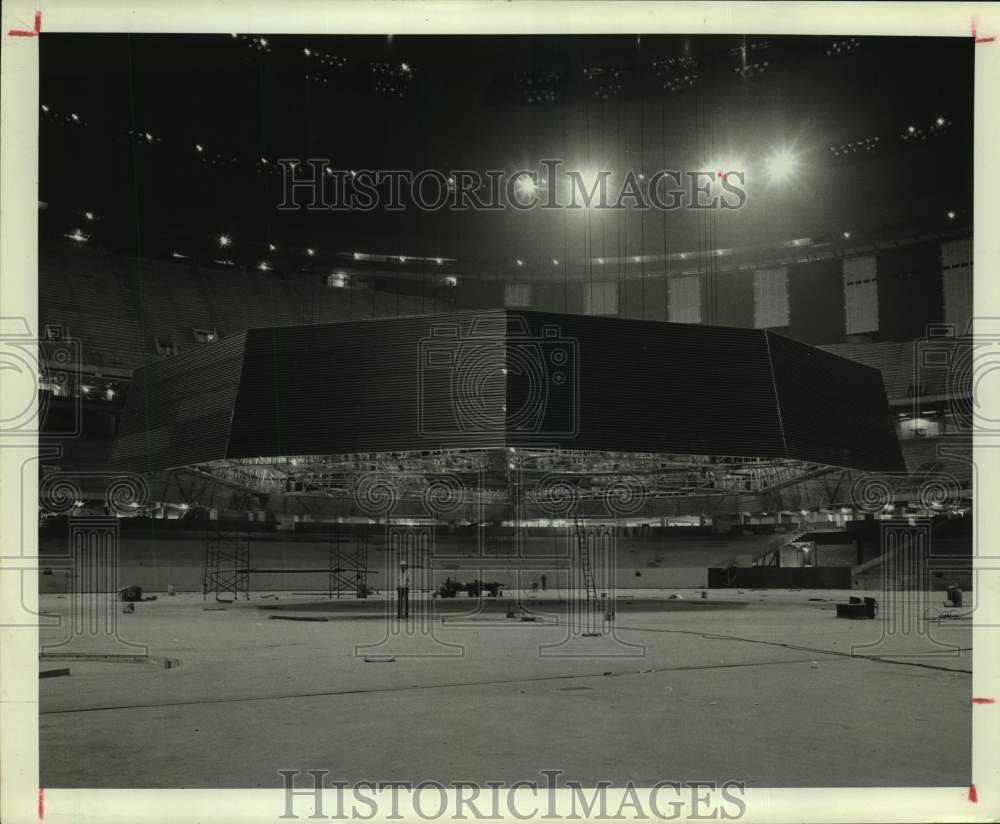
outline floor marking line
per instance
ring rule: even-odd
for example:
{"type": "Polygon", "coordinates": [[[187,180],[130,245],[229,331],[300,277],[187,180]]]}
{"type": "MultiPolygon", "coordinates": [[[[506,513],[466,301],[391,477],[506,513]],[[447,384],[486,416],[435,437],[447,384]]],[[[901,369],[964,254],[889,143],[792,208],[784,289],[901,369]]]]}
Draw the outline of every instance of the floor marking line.
{"type": "MultiPolygon", "coordinates": [[[[633,627],[618,625],[617,629],[647,632],[656,632],[695,635],[710,640],[727,640],[772,646],[799,651],[805,651],[862,660],[874,661],[891,664],[911,666],[946,672],[972,674],[972,670],[948,667],[910,661],[895,660],[889,657],[870,655],[856,655],[852,653],[810,647],[782,642],[746,638],[738,636],[718,635],[690,630],[681,630],[661,628],[639,627],[633,627]]],[[[972,651],[972,648],[958,648],[959,652],[972,651]]]]}
{"type": "Polygon", "coordinates": [[[78,708],[40,711],[38,715],[49,715],[139,709],[151,709],[176,706],[204,705],[297,699],[346,695],[352,695],[484,686],[500,686],[513,684],[586,678],[617,677],[669,672],[680,672],[806,663],[814,659],[806,658],[789,660],[653,668],[620,672],[599,672],[540,676],[525,678],[503,679],[435,684],[364,688],[269,696],[253,696],[238,698],[200,699],[158,703],[78,708]]]}

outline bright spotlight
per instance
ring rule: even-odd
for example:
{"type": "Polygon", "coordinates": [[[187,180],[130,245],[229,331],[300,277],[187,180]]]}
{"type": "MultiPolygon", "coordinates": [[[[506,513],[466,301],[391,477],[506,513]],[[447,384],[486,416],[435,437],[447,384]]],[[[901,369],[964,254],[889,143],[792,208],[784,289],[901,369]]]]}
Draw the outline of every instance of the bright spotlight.
{"type": "Polygon", "coordinates": [[[537,185],[530,175],[525,174],[518,177],[515,184],[518,194],[528,196],[533,195],[537,189],[537,185]]]}
{"type": "Polygon", "coordinates": [[[786,180],[793,175],[798,166],[798,159],[793,153],[787,150],[780,150],[772,154],[767,160],[767,169],[771,179],[779,181],[786,180]]]}
{"type": "Polygon", "coordinates": [[[231,240],[229,236],[223,234],[218,237],[218,244],[222,247],[227,247],[231,245],[231,240]]]}

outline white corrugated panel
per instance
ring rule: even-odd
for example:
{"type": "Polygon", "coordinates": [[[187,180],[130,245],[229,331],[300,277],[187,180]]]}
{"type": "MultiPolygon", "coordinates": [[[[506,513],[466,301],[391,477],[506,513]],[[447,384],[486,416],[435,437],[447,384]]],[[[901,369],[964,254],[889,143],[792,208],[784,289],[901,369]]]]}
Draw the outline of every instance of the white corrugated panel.
{"type": "Polygon", "coordinates": [[[505,283],[504,302],[505,307],[530,307],[531,303],[531,283],[505,283]]]}
{"type": "Polygon", "coordinates": [[[843,260],[843,273],[845,304],[845,334],[860,334],[877,331],[879,327],[878,292],[876,260],[875,256],[862,256],[843,260]]]}
{"type": "Polygon", "coordinates": [[[618,314],[618,282],[595,282],[585,285],[584,290],[584,313],[590,315],[613,315],[618,314]]]}
{"type": "Polygon", "coordinates": [[[670,278],[668,285],[668,317],[670,322],[691,323],[701,323],[701,297],[700,278],[696,275],[670,278]]]}
{"type": "Polygon", "coordinates": [[[789,326],[788,268],[781,268],[755,271],[753,284],[754,292],[754,324],[756,328],[769,328],[789,326]]]}

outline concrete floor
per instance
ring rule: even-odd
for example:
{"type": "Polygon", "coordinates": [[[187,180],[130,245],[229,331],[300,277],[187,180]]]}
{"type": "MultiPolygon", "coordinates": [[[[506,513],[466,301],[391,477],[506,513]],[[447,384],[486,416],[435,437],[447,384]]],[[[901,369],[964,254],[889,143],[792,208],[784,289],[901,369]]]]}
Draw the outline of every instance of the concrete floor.
{"type": "MultiPolygon", "coordinates": [[[[149,660],[134,662],[42,657],[41,670],[69,667],[72,675],[40,680],[41,776],[45,787],[280,787],[280,769],[327,769],[332,780],[542,781],[541,770],[562,769],[564,779],[647,785],[660,781],[732,780],[763,787],[965,786],[971,772],[971,627],[968,621],[916,622],[914,632],[850,655],[851,648],[880,641],[892,604],[874,621],[836,620],[832,606],[848,593],[711,590],[706,602],[694,591],[668,602],[666,592],[631,593],[619,602],[615,636],[569,638],[553,593],[526,596],[545,620],[532,623],[507,619],[503,604],[465,620],[452,613],[409,627],[431,631],[387,637],[383,602],[317,603],[317,597],[285,594],[225,606],[191,595],[160,597],[118,617],[121,638],[149,646],[149,660]],[[324,621],[274,620],[273,615],[328,618],[324,621]],[[964,651],[946,656],[937,641],[964,651]]],[[[131,653],[142,651],[89,638],[83,644],[54,651],[131,653]]],[[[42,596],[42,610],[66,616],[69,602],[64,596],[42,596]]],[[[59,642],[66,629],[42,629],[42,647],[59,642]]],[[[471,604],[451,601],[451,611],[471,604]]]]}

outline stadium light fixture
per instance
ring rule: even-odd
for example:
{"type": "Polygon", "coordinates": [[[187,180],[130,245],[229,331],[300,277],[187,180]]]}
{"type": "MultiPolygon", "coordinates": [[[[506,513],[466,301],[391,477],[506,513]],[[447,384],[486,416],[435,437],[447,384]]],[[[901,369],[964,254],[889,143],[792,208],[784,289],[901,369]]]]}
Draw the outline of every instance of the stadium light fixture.
{"type": "Polygon", "coordinates": [[[788,149],[782,149],[772,153],[767,159],[766,164],[768,173],[771,179],[779,182],[789,179],[797,169],[799,164],[797,156],[788,149]]]}
{"type": "Polygon", "coordinates": [[[518,177],[516,183],[516,187],[519,194],[530,195],[536,191],[537,186],[533,178],[530,175],[524,174],[518,177]]]}

